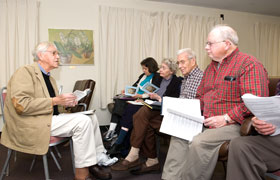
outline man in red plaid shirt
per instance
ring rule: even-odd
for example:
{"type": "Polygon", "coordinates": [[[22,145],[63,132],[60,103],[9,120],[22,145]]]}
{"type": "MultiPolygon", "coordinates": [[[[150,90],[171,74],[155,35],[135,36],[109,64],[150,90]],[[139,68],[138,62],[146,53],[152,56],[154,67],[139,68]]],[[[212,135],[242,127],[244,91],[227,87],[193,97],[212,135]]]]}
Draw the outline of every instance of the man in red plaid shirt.
{"type": "Polygon", "coordinates": [[[201,109],[205,118],[204,123],[205,128],[203,132],[194,137],[193,141],[189,142],[184,140],[179,140],[177,144],[177,150],[172,157],[169,153],[166,161],[171,162],[164,170],[163,179],[167,179],[206,180],[211,179],[218,157],[220,146],[226,141],[240,136],[240,125],[246,116],[250,115],[249,111],[245,106],[241,98],[242,94],[251,93],[258,96],[268,96],[268,79],[266,70],[260,62],[255,58],[239,51],[237,46],[238,42],[238,37],[236,32],[230,27],[226,25],[217,25],[209,33],[205,49],[212,61],[205,71],[200,85],[197,91],[197,97],[201,102],[201,109]]]}

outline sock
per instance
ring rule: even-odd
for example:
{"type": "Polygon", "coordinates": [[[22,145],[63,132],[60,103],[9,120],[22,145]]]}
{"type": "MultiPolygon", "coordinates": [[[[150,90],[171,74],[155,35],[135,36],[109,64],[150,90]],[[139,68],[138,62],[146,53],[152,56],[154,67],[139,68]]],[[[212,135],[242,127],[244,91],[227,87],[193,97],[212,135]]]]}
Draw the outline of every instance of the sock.
{"type": "Polygon", "coordinates": [[[148,158],[146,162],[146,166],[149,167],[159,163],[158,158],[148,158]]]}
{"type": "Polygon", "coordinates": [[[112,130],[114,131],[116,129],[117,123],[110,123],[109,130],[109,131],[112,130]]]}
{"type": "Polygon", "coordinates": [[[126,136],[128,132],[129,131],[126,131],[122,129],[121,129],[117,140],[116,140],[115,144],[122,144],[123,143],[126,136]]]}
{"type": "Polygon", "coordinates": [[[140,149],[139,148],[131,147],[131,149],[128,155],[125,159],[129,161],[130,162],[132,162],[138,159],[139,157],[139,151],[140,149]]]}

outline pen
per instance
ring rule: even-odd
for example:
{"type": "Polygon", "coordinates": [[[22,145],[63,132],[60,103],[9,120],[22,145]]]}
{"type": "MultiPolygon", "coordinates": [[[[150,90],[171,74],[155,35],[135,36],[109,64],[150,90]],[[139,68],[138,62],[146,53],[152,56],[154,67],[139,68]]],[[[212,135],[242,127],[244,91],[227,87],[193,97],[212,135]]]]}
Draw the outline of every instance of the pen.
{"type": "Polygon", "coordinates": [[[142,102],[142,103],[151,109],[153,109],[152,106],[151,106],[143,101],[142,102]]]}
{"type": "Polygon", "coordinates": [[[59,90],[59,96],[62,92],[63,86],[61,84],[59,90]]]}

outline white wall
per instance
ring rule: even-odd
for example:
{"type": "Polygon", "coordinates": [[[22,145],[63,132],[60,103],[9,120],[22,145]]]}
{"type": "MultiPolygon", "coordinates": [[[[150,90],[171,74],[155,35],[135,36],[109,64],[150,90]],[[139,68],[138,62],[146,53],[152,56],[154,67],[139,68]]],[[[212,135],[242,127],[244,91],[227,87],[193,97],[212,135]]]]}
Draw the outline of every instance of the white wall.
{"type": "Polygon", "coordinates": [[[71,92],[76,80],[90,78],[96,81],[96,87],[93,98],[92,104],[92,108],[97,109],[97,113],[101,125],[109,124],[110,118],[110,113],[106,110],[102,110],[98,108],[99,100],[99,88],[100,81],[99,79],[102,74],[99,70],[98,51],[98,9],[99,5],[106,5],[118,7],[141,9],[155,11],[168,11],[211,16],[219,16],[224,13],[225,19],[224,23],[228,24],[238,31],[240,42],[239,48],[243,51],[254,55],[255,51],[253,45],[252,46],[253,37],[251,33],[253,24],[258,21],[269,22],[280,22],[280,17],[267,16],[216,9],[204,8],[171,4],[137,0],[59,0],[40,0],[40,16],[39,20],[40,24],[40,41],[44,41],[48,40],[48,28],[67,29],[83,29],[94,30],[95,65],[91,66],[62,66],[58,69],[53,71],[53,75],[57,80],[58,85],[64,85],[63,92],[71,92]]]}

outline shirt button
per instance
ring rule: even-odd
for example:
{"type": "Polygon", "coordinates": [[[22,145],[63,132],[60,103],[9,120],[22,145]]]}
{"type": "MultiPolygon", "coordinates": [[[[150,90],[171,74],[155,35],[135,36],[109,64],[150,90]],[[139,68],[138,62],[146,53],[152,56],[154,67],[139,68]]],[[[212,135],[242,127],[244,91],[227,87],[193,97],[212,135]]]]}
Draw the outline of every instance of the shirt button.
{"type": "Polygon", "coordinates": [[[50,127],[50,124],[47,124],[47,127],[50,127]]]}

